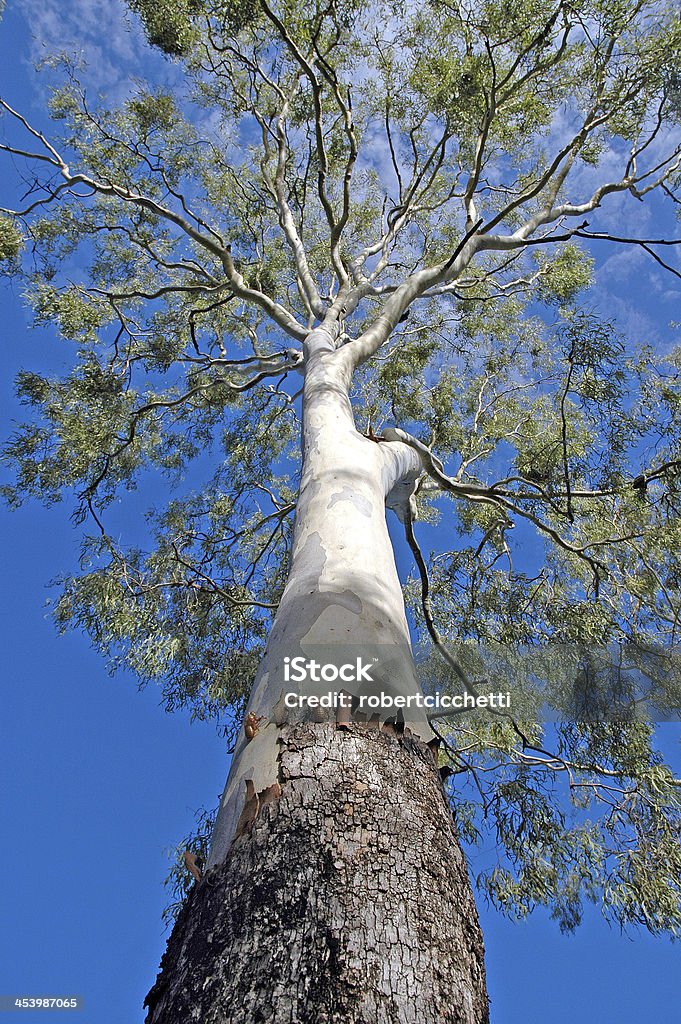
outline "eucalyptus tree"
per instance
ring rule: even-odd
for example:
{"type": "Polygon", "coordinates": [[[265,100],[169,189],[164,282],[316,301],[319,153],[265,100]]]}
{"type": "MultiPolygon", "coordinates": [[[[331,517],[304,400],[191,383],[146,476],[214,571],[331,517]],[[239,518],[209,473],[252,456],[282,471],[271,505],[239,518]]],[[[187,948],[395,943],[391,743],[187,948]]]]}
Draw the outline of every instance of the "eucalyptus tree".
{"type": "Polygon", "coordinates": [[[84,628],[109,658],[162,685],[165,701],[227,725],[235,747],[206,866],[180,912],[149,1005],[148,1021],[484,1021],[488,1019],[481,937],[461,846],[496,840],[499,856],[476,883],[503,911],[520,916],[542,903],[567,930],[578,924],[585,899],[616,921],[676,933],[680,924],[679,783],[654,749],[653,730],[630,689],[644,676],[662,682],[649,704],[675,709],[681,544],[678,353],[634,345],[584,303],[597,245],[633,246],[673,274],[673,235],[651,239],[625,226],[612,231],[612,210],[628,226],[651,199],[658,219],[678,205],[681,25],[675,5],[658,0],[502,0],[398,4],[130,0],[132,26],[175,62],[177,86],[172,95],[147,81],[114,110],[83,89],[75,64],[61,56],[49,127],[32,123],[6,98],[4,152],[27,162],[28,192],[0,221],[1,265],[21,280],[35,317],[73,343],[73,370],[63,377],[25,370],[17,388],[31,415],[5,448],[16,474],[6,497],[74,500],[84,534],[82,571],[64,581],[56,612],[59,625],[84,628]],[[427,660],[426,689],[479,698],[481,673],[509,674],[520,691],[511,709],[445,717],[420,708],[408,618],[385,513],[387,505],[415,563],[407,588],[412,632],[427,636],[446,673],[427,660]],[[359,676],[342,687],[344,708],[288,701],[287,665],[319,654],[334,671],[347,661],[359,676]],[[138,485],[159,495],[167,477],[167,499],[125,545],[116,524],[116,501],[138,485]],[[362,714],[364,657],[394,709],[362,714]],[[438,528],[432,557],[425,555],[417,515],[438,528]],[[559,721],[542,725],[541,703],[558,709],[559,721]],[[522,648],[549,652],[539,667],[522,648]]]}

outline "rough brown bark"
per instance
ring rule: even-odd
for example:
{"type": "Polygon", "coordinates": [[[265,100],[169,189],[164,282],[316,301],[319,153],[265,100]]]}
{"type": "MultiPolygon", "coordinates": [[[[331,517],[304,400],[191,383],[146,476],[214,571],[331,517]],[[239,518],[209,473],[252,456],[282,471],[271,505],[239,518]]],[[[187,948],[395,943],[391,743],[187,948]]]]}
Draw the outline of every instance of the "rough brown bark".
{"type": "Polygon", "coordinates": [[[225,860],[195,886],[173,930],[157,981],[149,994],[147,1024],[483,1024],[488,1021],[481,933],[464,861],[429,747],[412,737],[393,735],[357,724],[341,730],[330,724],[306,724],[281,729],[278,783],[262,794],[246,794],[238,833],[225,860]]]}

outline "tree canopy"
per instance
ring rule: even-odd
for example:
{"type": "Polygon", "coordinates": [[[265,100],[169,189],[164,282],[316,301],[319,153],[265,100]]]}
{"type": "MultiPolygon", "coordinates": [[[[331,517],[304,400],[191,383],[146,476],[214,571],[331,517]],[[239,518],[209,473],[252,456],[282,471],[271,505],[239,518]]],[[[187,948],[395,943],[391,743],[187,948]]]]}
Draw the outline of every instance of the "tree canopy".
{"type": "MultiPolygon", "coordinates": [[[[394,4],[130,0],[132,26],[178,65],[177,87],[170,92],[143,81],[115,109],[84,87],[82,70],[67,54],[54,57],[50,123],[35,125],[3,98],[4,152],[25,163],[23,198],[5,205],[0,222],[1,269],[20,283],[37,325],[52,325],[73,348],[72,371],[61,377],[26,369],[16,383],[29,416],[4,448],[14,475],[3,491],[10,502],[70,500],[84,532],[81,571],[65,580],[54,610],[59,627],[83,627],[109,659],[161,684],[168,708],[185,705],[224,724],[239,718],[283,586],[296,499],[304,339],[315,323],[333,323],[353,371],[351,398],[358,429],[387,440],[395,428],[422,452],[427,470],[415,496],[421,518],[439,527],[429,566],[408,523],[418,571],[407,588],[416,627],[445,643],[661,647],[672,659],[679,642],[681,519],[680,348],[659,351],[592,308],[588,290],[599,245],[631,245],[673,276],[674,231],[652,238],[630,230],[641,202],[654,202],[657,222],[678,210],[681,175],[681,23],[676,5],[656,0],[491,0],[487,3],[394,4]],[[137,487],[154,494],[154,506],[128,543],[118,538],[116,501],[137,487]],[[613,203],[622,227],[612,230],[613,203]]],[[[473,845],[492,835],[501,850],[494,868],[480,870],[479,884],[502,909],[520,916],[537,904],[550,904],[564,929],[578,924],[584,899],[595,901],[612,919],[676,933],[681,923],[680,785],[654,748],[652,723],[641,715],[605,722],[597,715],[550,724],[493,719],[443,722],[455,812],[463,837],[473,845]]],[[[676,710],[679,696],[666,688],[662,711],[676,710]]]]}

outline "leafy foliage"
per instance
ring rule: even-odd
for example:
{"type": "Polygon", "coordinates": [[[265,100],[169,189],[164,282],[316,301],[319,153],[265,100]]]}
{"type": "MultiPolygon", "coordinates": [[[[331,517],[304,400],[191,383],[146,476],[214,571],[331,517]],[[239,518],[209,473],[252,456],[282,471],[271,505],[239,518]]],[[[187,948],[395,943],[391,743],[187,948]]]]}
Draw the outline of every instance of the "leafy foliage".
{"type": "MultiPolygon", "coordinates": [[[[455,737],[465,748],[466,782],[453,781],[454,809],[462,834],[472,848],[488,849],[491,839],[504,856],[480,871],[476,882],[496,907],[519,920],[537,906],[549,906],[562,931],[569,932],[579,925],[586,901],[599,907],[606,918],[622,927],[639,925],[654,933],[666,932],[678,937],[681,927],[679,908],[679,836],[681,801],[678,781],[651,749],[652,729],[648,723],[577,722],[558,725],[551,736],[554,752],[550,755],[528,744],[521,753],[510,730],[498,725],[477,730],[457,729],[455,737]],[[493,786],[479,770],[489,771],[490,750],[497,769],[493,786]]],[[[474,864],[488,859],[477,855],[474,864]]]]}
{"type": "Polygon", "coordinates": [[[0,265],[15,267],[17,258],[21,251],[22,241],[22,237],[15,224],[8,217],[2,217],[0,220],[0,265]]]}

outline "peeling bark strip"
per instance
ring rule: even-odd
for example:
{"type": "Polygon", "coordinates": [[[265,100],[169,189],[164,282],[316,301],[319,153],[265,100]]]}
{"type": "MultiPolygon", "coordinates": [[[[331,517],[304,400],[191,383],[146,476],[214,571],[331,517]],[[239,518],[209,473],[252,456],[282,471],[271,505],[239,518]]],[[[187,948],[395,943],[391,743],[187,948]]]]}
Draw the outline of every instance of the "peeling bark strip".
{"type": "Polygon", "coordinates": [[[172,932],[156,984],[147,997],[149,1024],[486,1024],[488,1017],[481,933],[465,865],[429,747],[413,738],[399,738],[355,725],[338,732],[333,725],[299,725],[281,729],[280,789],[257,796],[256,814],[233,843],[225,860],[195,887],[172,932]]]}

